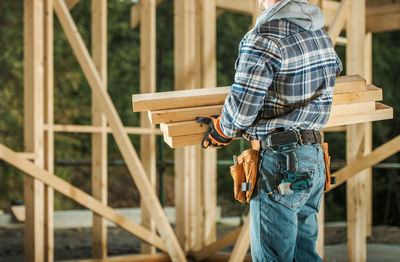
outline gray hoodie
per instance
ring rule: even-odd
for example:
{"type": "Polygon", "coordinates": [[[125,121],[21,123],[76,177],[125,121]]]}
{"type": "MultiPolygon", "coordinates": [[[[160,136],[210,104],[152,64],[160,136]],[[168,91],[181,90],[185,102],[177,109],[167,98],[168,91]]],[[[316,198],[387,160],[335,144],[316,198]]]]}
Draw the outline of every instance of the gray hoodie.
{"type": "Polygon", "coordinates": [[[269,8],[264,11],[257,19],[255,27],[263,24],[269,21],[282,19],[293,23],[309,31],[314,31],[322,28],[325,22],[323,14],[320,8],[316,6],[310,4],[305,0],[281,0],[273,5],[269,8]]]}

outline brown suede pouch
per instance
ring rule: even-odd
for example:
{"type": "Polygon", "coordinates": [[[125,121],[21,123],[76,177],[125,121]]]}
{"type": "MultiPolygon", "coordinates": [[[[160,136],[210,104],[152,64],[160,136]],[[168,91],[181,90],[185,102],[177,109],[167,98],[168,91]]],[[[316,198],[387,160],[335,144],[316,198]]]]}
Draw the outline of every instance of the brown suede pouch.
{"type": "Polygon", "coordinates": [[[243,164],[241,163],[237,165],[230,166],[230,172],[234,182],[234,198],[242,203],[246,202],[246,196],[245,192],[242,191],[241,188],[242,183],[245,182],[245,177],[244,173],[243,164]]]}
{"type": "Polygon", "coordinates": [[[328,143],[321,143],[321,146],[324,150],[324,160],[326,169],[326,173],[325,182],[324,192],[326,192],[330,190],[331,180],[330,163],[331,157],[329,156],[328,147],[328,143]]]}
{"type": "Polygon", "coordinates": [[[246,178],[246,182],[251,184],[251,189],[248,191],[246,191],[246,199],[249,204],[255,185],[257,176],[258,164],[258,160],[259,150],[250,149],[242,152],[242,153],[238,158],[238,162],[243,164],[244,173],[246,178]]]}

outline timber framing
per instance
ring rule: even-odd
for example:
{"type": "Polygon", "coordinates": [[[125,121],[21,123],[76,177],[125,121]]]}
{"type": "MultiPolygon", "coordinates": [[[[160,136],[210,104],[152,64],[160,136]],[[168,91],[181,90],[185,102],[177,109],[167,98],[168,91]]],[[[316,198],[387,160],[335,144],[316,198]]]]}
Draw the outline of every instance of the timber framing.
{"type": "MultiPolygon", "coordinates": [[[[165,0],[142,0],[131,6],[131,28],[141,27],[141,94],[132,96],[134,112],[141,112],[141,127],[124,127],[107,90],[107,0],[92,0],[92,44],[90,54],[84,43],[69,11],[78,4],[80,0],[24,0],[24,152],[15,152],[0,143],[0,159],[25,172],[25,261],[54,261],[53,214],[53,189],[94,212],[93,243],[93,258],[85,261],[185,261],[188,254],[198,261],[252,261],[248,255],[250,215],[244,225],[216,240],[216,150],[200,150],[199,144],[208,128],[195,122],[194,118],[199,115],[220,114],[230,87],[216,88],[216,21],[223,12],[234,12],[252,16],[253,24],[259,13],[255,0],[175,0],[175,68],[176,92],[155,94],[155,80],[156,8],[165,0]],[[92,90],[92,126],[58,124],[54,122],[54,109],[53,20],[54,10],[92,90]],[[54,136],[56,132],[91,134],[93,143],[92,196],[54,175],[54,136]],[[107,205],[107,134],[113,135],[134,181],[140,192],[144,216],[142,226],[117,213],[107,205]],[[166,143],[173,147],[185,147],[175,151],[177,167],[175,184],[177,223],[174,232],[165,215],[155,193],[155,135],[163,135],[166,143]],[[105,218],[143,240],[142,255],[107,258],[105,218]],[[141,162],[128,134],[141,135],[141,143],[149,146],[140,152],[141,162]],[[234,243],[233,254],[222,254],[217,252],[234,243]],[[156,248],[165,253],[155,253],[156,248]]],[[[382,89],[372,86],[372,33],[400,30],[400,3],[396,1],[382,3],[370,0],[315,0],[325,14],[327,30],[334,44],[346,45],[347,51],[347,76],[337,78],[331,116],[324,132],[346,132],[348,165],[334,173],[338,182],[333,188],[347,182],[348,234],[348,257],[350,261],[366,261],[366,236],[371,233],[372,215],[371,166],[399,152],[400,135],[373,150],[371,122],[393,118],[393,108],[375,101],[382,101],[382,89]],[[346,31],[346,37],[341,36],[342,31],[346,31]]],[[[323,239],[317,242],[319,252],[323,257],[323,239]]]]}

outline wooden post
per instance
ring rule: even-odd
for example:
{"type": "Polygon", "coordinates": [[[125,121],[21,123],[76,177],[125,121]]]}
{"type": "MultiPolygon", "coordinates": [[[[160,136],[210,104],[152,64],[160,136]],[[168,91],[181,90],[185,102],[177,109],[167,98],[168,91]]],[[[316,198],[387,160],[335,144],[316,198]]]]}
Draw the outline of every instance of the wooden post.
{"type": "Polygon", "coordinates": [[[248,250],[250,246],[250,213],[248,213],[247,217],[243,226],[236,242],[233,249],[229,262],[244,261],[245,258],[248,250]]]}
{"type": "MultiPolygon", "coordinates": [[[[140,4],[141,8],[140,21],[141,21],[140,36],[140,89],[141,93],[152,93],[156,92],[156,0],[141,0],[140,4]]],[[[148,176],[150,182],[155,191],[156,188],[156,178],[157,174],[156,163],[156,138],[154,134],[150,135],[142,135],[140,139],[140,144],[141,160],[148,176]]],[[[141,201],[142,213],[142,225],[150,230],[150,231],[155,232],[155,225],[148,212],[144,208],[144,203],[141,201]]],[[[146,112],[142,112],[140,118],[142,128],[155,128],[150,123],[146,112]]],[[[147,253],[156,254],[156,248],[147,244],[143,243],[141,247],[142,253],[147,253]]]]}
{"type": "MultiPolygon", "coordinates": [[[[101,106],[98,104],[94,95],[92,95],[92,124],[101,128],[101,132],[92,134],[92,193],[95,198],[100,200],[103,204],[107,205],[107,166],[107,134],[106,127],[107,127],[105,115],[101,112],[101,106]]],[[[107,90],[107,0],[92,0],[92,58],[103,84],[103,88],[107,90]]],[[[94,258],[107,258],[107,228],[105,219],[93,213],[92,246],[92,254],[94,258]]]]}
{"type": "MultiPolygon", "coordinates": [[[[372,232],[373,212],[373,205],[372,182],[372,170],[371,168],[365,171],[367,175],[366,187],[366,191],[367,195],[366,198],[367,214],[366,212],[367,222],[366,227],[367,232],[367,236],[371,236],[372,232]]],[[[372,52],[372,32],[367,32],[365,39],[365,77],[367,84],[372,84],[372,52]]],[[[372,123],[366,123],[365,144],[366,142],[364,154],[372,153],[372,136],[373,138],[372,131],[372,123]]]]}
{"type": "MultiPolygon", "coordinates": [[[[44,19],[44,124],[48,127],[44,133],[44,167],[49,173],[54,174],[54,131],[53,127],[54,119],[54,101],[53,96],[54,90],[53,88],[54,82],[53,39],[53,0],[45,0],[44,19]]],[[[54,195],[52,187],[45,186],[44,219],[45,224],[44,233],[45,261],[49,262],[54,261],[54,195]]]]}
{"type": "MultiPolygon", "coordinates": [[[[217,73],[216,64],[216,5],[215,0],[204,0],[200,1],[201,32],[200,36],[201,46],[201,88],[208,88],[217,86],[217,81],[216,77],[217,73]]],[[[203,200],[202,200],[204,212],[203,235],[203,246],[208,245],[216,240],[216,219],[217,197],[217,150],[204,150],[202,158],[203,160],[203,179],[201,182],[203,186],[203,200]]]]}
{"type": "Polygon", "coordinates": [[[153,188],[150,183],[142,164],[126,132],[119,116],[108,93],[103,87],[103,83],[93,61],[90,56],[88,51],[69,11],[63,0],[56,0],[54,3],[54,8],[63,29],[81,67],[83,72],[87,79],[95,97],[100,105],[103,113],[105,114],[117,144],[126,163],[132,178],[136,184],[141,196],[144,200],[145,206],[147,210],[155,220],[156,226],[159,233],[165,242],[166,249],[167,249],[172,261],[186,261],[185,256],[172,229],[158,200],[153,188]]]}
{"type": "MultiPolygon", "coordinates": [[[[44,163],[43,152],[43,143],[44,139],[43,134],[43,124],[44,108],[43,104],[44,84],[44,11],[44,0],[25,0],[24,3],[24,151],[37,154],[37,158],[33,161],[42,168],[44,163]]],[[[26,177],[24,183],[25,223],[25,232],[24,255],[25,261],[44,261],[44,184],[30,177],[26,177]]]]}
{"type": "MultiPolygon", "coordinates": [[[[366,253],[367,205],[367,184],[369,171],[364,171],[351,178],[347,182],[347,224],[348,246],[348,259],[350,262],[355,261],[366,261],[366,253]]],[[[358,74],[365,77],[365,70],[364,65],[366,61],[365,56],[365,0],[350,0],[348,8],[347,23],[347,36],[348,42],[346,50],[346,56],[347,74],[358,74]]],[[[347,152],[347,162],[349,163],[366,154],[371,149],[370,138],[371,140],[370,124],[358,124],[347,126],[346,148],[347,152]]]]}
{"type": "MultiPolygon", "coordinates": [[[[197,196],[190,194],[196,190],[196,184],[190,182],[200,177],[200,172],[198,162],[201,159],[193,160],[200,155],[196,151],[200,152],[199,146],[189,146],[191,147],[180,148],[175,150],[175,201],[176,219],[175,228],[178,239],[184,251],[189,251],[193,244],[194,237],[190,231],[194,227],[198,210],[196,208],[190,209],[191,203],[196,203],[196,199],[190,199],[197,196]]],[[[197,81],[196,76],[196,50],[196,12],[194,0],[175,0],[174,5],[175,12],[174,21],[174,39],[175,61],[175,90],[195,89],[197,81]]]]}

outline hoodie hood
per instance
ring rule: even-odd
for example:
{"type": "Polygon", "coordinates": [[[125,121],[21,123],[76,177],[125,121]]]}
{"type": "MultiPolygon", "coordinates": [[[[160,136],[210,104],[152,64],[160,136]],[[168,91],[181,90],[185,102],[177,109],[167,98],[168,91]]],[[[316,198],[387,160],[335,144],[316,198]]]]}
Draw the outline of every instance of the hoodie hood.
{"type": "Polygon", "coordinates": [[[282,19],[288,21],[297,25],[308,31],[314,31],[320,29],[324,26],[325,20],[322,12],[320,8],[314,5],[310,5],[306,0],[281,0],[273,5],[267,9],[257,18],[256,27],[265,23],[269,21],[282,19]]]}

